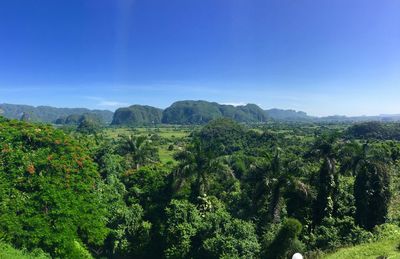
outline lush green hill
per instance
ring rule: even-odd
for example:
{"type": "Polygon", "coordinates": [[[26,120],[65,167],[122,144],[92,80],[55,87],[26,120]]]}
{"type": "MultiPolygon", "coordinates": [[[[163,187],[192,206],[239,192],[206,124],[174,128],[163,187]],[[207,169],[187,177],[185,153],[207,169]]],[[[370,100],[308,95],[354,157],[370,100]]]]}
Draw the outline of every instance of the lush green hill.
{"type": "Polygon", "coordinates": [[[91,110],[84,108],[58,108],[47,106],[37,106],[37,107],[26,105],[4,104],[0,104],[0,115],[12,119],[20,119],[25,113],[27,120],[35,122],[39,122],[54,123],[57,119],[64,118],[74,114],[77,115],[89,114],[93,114],[101,118],[102,122],[107,124],[112,121],[113,112],[105,110],[91,110]]]}
{"type": "Polygon", "coordinates": [[[364,244],[352,247],[340,249],[340,250],[332,254],[330,254],[323,258],[330,259],[365,259],[388,258],[400,258],[400,250],[398,249],[400,241],[400,237],[397,239],[389,239],[367,244],[364,244]]]}
{"type": "Polygon", "coordinates": [[[329,259],[365,259],[388,258],[400,258],[400,228],[396,225],[389,224],[385,224],[375,228],[375,234],[374,242],[359,245],[340,249],[334,253],[326,255],[324,258],[329,259]]]}
{"type": "Polygon", "coordinates": [[[171,106],[164,110],[163,115],[162,122],[168,124],[203,124],[218,118],[229,118],[239,122],[246,122],[250,123],[263,122],[267,120],[267,116],[261,108],[254,104],[250,104],[243,106],[222,105],[214,102],[200,101],[179,101],[172,104],[171,106]]]}
{"type": "Polygon", "coordinates": [[[154,107],[149,106],[135,105],[129,106],[131,107],[117,109],[115,113],[113,118],[112,125],[138,126],[144,126],[148,125],[161,124],[162,110],[154,107]]]}
{"type": "Polygon", "coordinates": [[[16,249],[10,245],[0,242],[0,258],[3,259],[46,259],[51,257],[47,256],[44,252],[37,251],[39,252],[29,253],[24,250],[20,250],[16,249]]]}
{"type": "Polygon", "coordinates": [[[73,114],[66,117],[62,117],[58,118],[55,122],[55,124],[70,125],[79,125],[82,121],[87,120],[88,120],[98,123],[96,124],[100,124],[104,123],[104,122],[101,117],[96,114],[92,113],[87,113],[83,114],[73,114]]]}
{"type": "Polygon", "coordinates": [[[350,127],[347,131],[347,136],[354,138],[365,139],[382,139],[389,140],[393,139],[400,140],[400,123],[385,123],[372,121],[370,122],[359,123],[350,127]]]}
{"type": "Polygon", "coordinates": [[[217,103],[212,103],[204,101],[180,101],[174,103],[163,112],[162,122],[169,124],[201,124],[209,121],[214,119],[222,117],[222,114],[217,103]]]}

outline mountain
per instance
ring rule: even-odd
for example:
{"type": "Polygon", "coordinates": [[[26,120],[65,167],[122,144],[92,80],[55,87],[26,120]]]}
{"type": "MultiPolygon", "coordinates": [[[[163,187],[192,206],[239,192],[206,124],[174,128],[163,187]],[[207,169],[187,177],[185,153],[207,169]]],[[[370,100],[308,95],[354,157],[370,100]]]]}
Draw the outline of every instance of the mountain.
{"type": "Polygon", "coordinates": [[[316,119],[315,117],[310,117],[312,116],[307,115],[307,113],[300,111],[290,110],[274,109],[265,110],[265,111],[268,117],[274,120],[281,121],[310,121],[316,119]]]}
{"type": "Polygon", "coordinates": [[[292,110],[274,109],[263,110],[255,104],[249,104],[240,106],[224,105],[215,102],[187,100],[185,101],[177,101],[164,110],[146,105],[131,105],[133,106],[117,109],[116,113],[106,110],[92,110],[84,108],[58,108],[47,106],[36,106],[9,104],[4,103],[0,105],[0,116],[12,119],[22,119],[27,121],[74,125],[78,125],[84,118],[88,118],[102,124],[106,124],[132,126],[145,126],[163,123],[168,124],[181,124],[185,125],[198,124],[204,124],[214,119],[221,118],[228,118],[238,122],[249,123],[259,123],[271,120],[284,122],[315,123],[347,123],[377,121],[384,122],[400,122],[400,114],[385,114],[374,116],[345,116],[337,115],[322,117],[309,116],[306,112],[292,110]]]}
{"type": "Polygon", "coordinates": [[[74,125],[76,126],[86,120],[89,120],[97,124],[105,124],[101,117],[97,114],[93,113],[86,113],[82,114],[73,114],[66,117],[61,117],[54,121],[55,124],[68,125],[74,125]]]}
{"type": "Polygon", "coordinates": [[[179,101],[172,104],[171,106],[164,110],[162,118],[162,123],[171,124],[203,124],[218,118],[229,118],[239,122],[255,123],[256,122],[264,122],[268,119],[265,113],[259,106],[252,104],[248,104],[243,106],[223,105],[214,102],[185,100],[187,101],[179,101]]]}
{"type": "Polygon", "coordinates": [[[30,121],[36,122],[55,123],[57,119],[64,118],[73,115],[93,114],[99,117],[104,124],[109,124],[112,120],[113,112],[106,110],[91,110],[84,108],[58,108],[47,106],[41,106],[33,107],[35,106],[23,105],[9,104],[3,103],[5,104],[0,104],[0,115],[12,119],[18,119],[29,117],[30,121]]]}
{"type": "Polygon", "coordinates": [[[157,124],[160,124],[161,122],[163,110],[161,109],[145,105],[134,105],[124,108],[120,108],[115,111],[113,119],[111,124],[114,125],[137,126],[145,126],[157,124]]]}
{"type": "Polygon", "coordinates": [[[386,114],[375,116],[352,116],[336,115],[321,117],[310,116],[306,113],[301,111],[290,110],[274,109],[265,110],[265,111],[269,119],[277,121],[290,122],[314,122],[337,123],[341,123],[348,122],[346,123],[359,122],[379,121],[384,122],[393,122],[400,121],[400,115],[396,114],[390,115],[391,114],[386,114]]]}
{"type": "Polygon", "coordinates": [[[396,122],[400,121],[400,116],[398,115],[388,115],[368,116],[353,116],[349,117],[347,116],[333,115],[335,116],[330,116],[317,118],[319,122],[330,122],[334,123],[341,122],[369,122],[373,121],[384,122],[396,122]]]}

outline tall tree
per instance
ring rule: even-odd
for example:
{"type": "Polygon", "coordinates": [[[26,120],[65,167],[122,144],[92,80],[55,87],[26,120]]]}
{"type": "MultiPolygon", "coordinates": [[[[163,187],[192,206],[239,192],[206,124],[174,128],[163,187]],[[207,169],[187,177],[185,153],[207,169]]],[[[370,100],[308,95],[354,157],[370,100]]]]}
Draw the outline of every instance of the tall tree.
{"type": "Polygon", "coordinates": [[[371,230],[374,226],[385,223],[388,212],[391,196],[390,187],[391,179],[389,166],[382,161],[369,159],[371,160],[365,160],[358,169],[354,187],[354,192],[356,208],[356,222],[363,227],[369,230],[371,230]]]}
{"type": "Polygon", "coordinates": [[[95,164],[86,148],[75,140],[61,131],[47,125],[39,125],[22,122],[9,121],[0,119],[0,144],[1,148],[0,157],[0,231],[3,239],[19,247],[24,247],[28,249],[41,248],[55,257],[70,258],[84,258],[84,254],[89,254],[85,247],[90,248],[102,246],[109,230],[106,226],[106,212],[105,204],[98,187],[101,180],[95,164]]]}
{"type": "Polygon", "coordinates": [[[179,163],[173,175],[174,177],[174,190],[177,191],[182,187],[184,183],[191,179],[195,181],[192,184],[192,197],[195,201],[199,195],[200,197],[209,191],[209,182],[211,175],[226,175],[224,176],[235,178],[231,169],[225,162],[225,156],[217,157],[213,157],[212,154],[204,149],[202,143],[197,139],[183,151],[174,156],[179,163]]]}
{"type": "Polygon", "coordinates": [[[158,160],[157,148],[153,146],[151,140],[146,136],[140,135],[142,136],[134,136],[130,135],[128,136],[123,136],[121,140],[120,147],[120,153],[126,157],[128,162],[132,165],[137,169],[139,169],[139,167],[148,163],[154,162],[158,160]]]}
{"type": "Polygon", "coordinates": [[[319,172],[318,185],[317,187],[318,191],[317,197],[314,206],[314,211],[313,220],[314,225],[318,225],[322,222],[323,218],[332,216],[334,205],[334,196],[336,189],[338,185],[338,176],[336,172],[336,163],[337,147],[338,135],[335,133],[324,133],[318,138],[314,144],[312,152],[315,157],[320,159],[322,162],[319,172]]]}

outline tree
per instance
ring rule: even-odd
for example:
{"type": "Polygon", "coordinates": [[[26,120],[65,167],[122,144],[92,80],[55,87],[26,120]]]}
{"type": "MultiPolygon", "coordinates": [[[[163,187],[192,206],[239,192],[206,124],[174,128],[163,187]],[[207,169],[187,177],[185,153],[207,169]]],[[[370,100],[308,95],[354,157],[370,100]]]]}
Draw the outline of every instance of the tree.
{"type": "Polygon", "coordinates": [[[129,164],[133,165],[137,170],[143,165],[154,162],[159,160],[158,155],[158,150],[152,144],[151,140],[146,136],[134,136],[130,135],[128,136],[122,136],[120,144],[120,153],[126,157],[129,164]]]}
{"type": "Polygon", "coordinates": [[[290,219],[286,219],[275,238],[271,244],[267,248],[264,254],[265,258],[272,259],[285,259],[297,252],[301,252],[302,249],[304,249],[304,245],[298,240],[298,236],[302,229],[302,225],[298,220],[289,218],[290,219]]]}
{"type": "Polygon", "coordinates": [[[255,162],[251,167],[250,173],[246,177],[246,182],[249,186],[244,185],[244,189],[250,189],[253,212],[257,214],[260,230],[264,230],[270,223],[275,224],[280,223],[284,209],[290,195],[293,197],[293,193],[289,193],[298,187],[299,192],[307,192],[308,187],[302,181],[300,177],[302,173],[302,165],[299,159],[284,152],[274,144],[271,151],[267,149],[267,157],[255,162]]]}
{"type": "Polygon", "coordinates": [[[85,257],[91,247],[101,246],[109,231],[105,221],[107,212],[101,196],[98,190],[98,185],[101,180],[95,164],[87,150],[73,139],[59,130],[55,130],[51,126],[37,125],[0,119],[0,125],[1,131],[0,144],[2,148],[0,152],[0,232],[5,241],[12,243],[18,247],[24,247],[28,249],[41,248],[55,257],[85,257]]]}
{"type": "Polygon", "coordinates": [[[164,253],[166,258],[188,258],[192,250],[192,244],[191,239],[196,235],[200,225],[201,219],[200,215],[196,207],[192,204],[187,201],[172,200],[168,207],[167,207],[165,211],[167,219],[166,226],[166,248],[164,253]]]}
{"type": "Polygon", "coordinates": [[[226,210],[225,206],[218,200],[214,197],[202,196],[197,207],[186,201],[172,200],[166,211],[167,218],[166,233],[167,246],[165,252],[166,258],[257,258],[259,254],[260,248],[255,231],[254,225],[252,223],[233,218],[226,210]]]}
{"type": "Polygon", "coordinates": [[[196,258],[251,258],[258,258],[260,251],[260,245],[258,241],[254,224],[250,222],[234,218],[226,210],[225,205],[214,197],[205,196],[200,199],[200,203],[198,209],[203,220],[198,233],[198,237],[193,240],[201,240],[200,248],[198,251],[196,258]]]}
{"type": "Polygon", "coordinates": [[[351,175],[355,176],[358,167],[366,157],[369,149],[369,145],[368,142],[367,142],[362,145],[358,142],[354,141],[351,141],[342,147],[339,151],[340,165],[341,163],[340,169],[341,173],[345,174],[347,171],[351,171],[351,175]]]}
{"type": "Polygon", "coordinates": [[[391,197],[390,186],[391,181],[390,170],[388,166],[380,161],[367,160],[358,168],[354,188],[354,192],[356,208],[356,222],[363,227],[369,230],[371,230],[374,226],[385,223],[388,212],[391,197]]]}
{"type": "Polygon", "coordinates": [[[313,219],[314,226],[320,224],[325,217],[331,217],[333,212],[334,206],[334,195],[336,191],[338,184],[338,176],[336,172],[336,162],[337,148],[336,144],[338,136],[336,133],[324,133],[318,138],[314,144],[313,149],[311,152],[316,158],[322,159],[322,164],[319,171],[318,186],[318,192],[316,200],[314,206],[314,221],[313,219]]]}
{"type": "Polygon", "coordinates": [[[205,150],[199,139],[195,139],[185,150],[176,154],[175,158],[179,163],[173,175],[173,188],[176,193],[182,187],[185,182],[190,182],[192,185],[191,196],[192,194],[192,200],[196,200],[196,199],[209,191],[210,179],[211,176],[225,176],[229,178],[235,178],[230,168],[224,160],[225,157],[213,157],[211,153],[205,150]]]}
{"type": "Polygon", "coordinates": [[[351,142],[342,149],[344,155],[342,159],[342,170],[350,169],[355,176],[354,193],[356,209],[355,219],[358,224],[366,229],[370,230],[375,226],[385,222],[391,197],[390,186],[391,179],[390,172],[390,165],[392,161],[390,153],[379,147],[375,146],[371,146],[367,143],[361,145],[356,142],[351,142]]]}

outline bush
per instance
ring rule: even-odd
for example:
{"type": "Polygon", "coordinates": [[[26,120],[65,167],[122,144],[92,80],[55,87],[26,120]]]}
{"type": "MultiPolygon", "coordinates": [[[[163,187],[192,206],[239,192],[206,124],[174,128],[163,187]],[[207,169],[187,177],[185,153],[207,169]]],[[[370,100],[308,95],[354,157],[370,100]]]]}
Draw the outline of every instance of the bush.
{"type": "Polygon", "coordinates": [[[286,219],[279,231],[274,240],[268,248],[265,256],[266,258],[283,259],[297,252],[303,252],[305,248],[304,244],[298,240],[298,236],[302,230],[302,226],[300,222],[295,219],[290,218],[286,219]]]}

